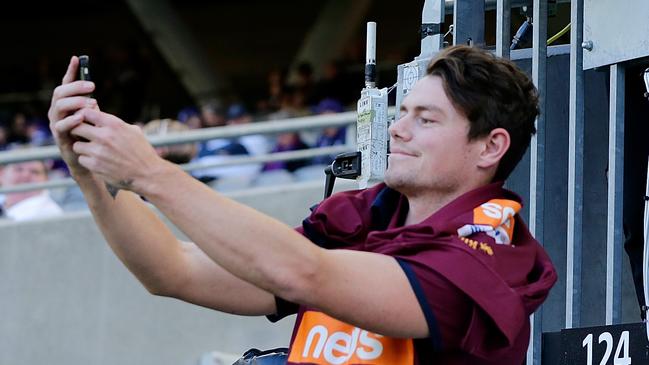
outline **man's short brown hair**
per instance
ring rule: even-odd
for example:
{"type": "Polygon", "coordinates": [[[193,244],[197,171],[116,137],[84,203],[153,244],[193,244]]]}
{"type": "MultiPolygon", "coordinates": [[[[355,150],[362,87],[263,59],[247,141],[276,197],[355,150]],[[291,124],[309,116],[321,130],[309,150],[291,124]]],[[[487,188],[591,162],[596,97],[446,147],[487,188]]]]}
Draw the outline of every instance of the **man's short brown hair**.
{"type": "Polygon", "coordinates": [[[469,140],[488,135],[494,128],[504,128],[510,134],[511,140],[510,147],[501,160],[493,180],[504,180],[509,176],[528,148],[532,135],[536,132],[535,121],[539,111],[537,90],[530,78],[511,61],[496,57],[488,51],[473,47],[463,46],[453,46],[442,51],[428,65],[427,74],[441,77],[447,95],[456,108],[466,116],[470,123],[469,140]]]}

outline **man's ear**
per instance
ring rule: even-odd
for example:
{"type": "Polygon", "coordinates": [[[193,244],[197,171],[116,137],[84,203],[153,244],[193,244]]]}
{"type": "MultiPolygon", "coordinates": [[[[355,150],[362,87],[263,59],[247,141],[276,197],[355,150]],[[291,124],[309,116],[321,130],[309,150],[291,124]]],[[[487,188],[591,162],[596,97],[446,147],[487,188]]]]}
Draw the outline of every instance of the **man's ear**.
{"type": "Polygon", "coordinates": [[[508,151],[511,142],[509,133],[503,128],[495,128],[486,136],[482,139],[484,144],[480,156],[478,166],[482,168],[489,168],[498,165],[504,155],[508,151]]]}

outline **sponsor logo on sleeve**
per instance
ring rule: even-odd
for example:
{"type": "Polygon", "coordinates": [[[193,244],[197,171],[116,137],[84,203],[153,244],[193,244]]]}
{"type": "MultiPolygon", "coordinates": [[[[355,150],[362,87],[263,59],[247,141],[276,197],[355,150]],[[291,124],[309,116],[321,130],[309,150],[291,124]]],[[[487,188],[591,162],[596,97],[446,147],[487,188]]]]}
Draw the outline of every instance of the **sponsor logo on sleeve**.
{"type": "Polygon", "coordinates": [[[375,334],[347,324],[330,317],[321,312],[307,311],[303,316],[289,355],[289,362],[326,365],[361,364],[386,365],[412,365],[414,361],[414,352],[412,339],[395,339],[375,334]]]}
{"type": "Polygon", "coordinates": [[[511,244],[515,224],[514,217],[522,207],[517,201],[502,199],[493,199],[477,207],[473,211],[473,220],[472,224],[466,224],[458,229],[458,235],[461,237],[467,237],[479,232],[483,232],[493,238],[497,244],[511,244]]]}

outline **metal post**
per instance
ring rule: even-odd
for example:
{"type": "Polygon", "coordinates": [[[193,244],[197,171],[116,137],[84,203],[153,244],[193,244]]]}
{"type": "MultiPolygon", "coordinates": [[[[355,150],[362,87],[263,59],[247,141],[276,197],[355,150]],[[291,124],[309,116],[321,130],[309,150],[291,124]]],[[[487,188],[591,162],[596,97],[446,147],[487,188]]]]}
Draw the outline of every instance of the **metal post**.
{"type": "Polygon", "coordinates": [[[454,20],[453,43],[455,45],[461,44],[478,45],[484,45],[484,32],[485,4],[484,0],[456,0],[454,4],[454,20]]]}
{"type": "Polygon", "coordinates": [[[583,50],[581,46],[583,35],[583,0],[572,0],[571,7],[570,80],[569,119],[568,192],[567,236],[566,291],[566,311],[565,328],[571,328],[580,326],[581,283],[581,274],[583,227],[583,179],[584,135],[584,89],[583,50]]]}
{"type": "Polygon", "coordinates": [[[622,256],[623,234],[622,218],[623,196],[624,122],[624,103],[625,71],[623,65],[615,64],[610,67],[609,133],[609,162],[608,176],[607,241],[606,290],[606,324],[608,325],[620,323],[621,315],[621,296],[622,256]]]}
{"type": "MultiPolygon", "coordinates": [[[[536,121],[536,135],[532,138],[530,156],[530,185],[529,224],[531,233],[539,242],[543,243],[544,220],[543,215],[544,210],[545,166],[545,119],[547,48],[546,44],[547,38],[547,0],[534,0],[533,7],[534,24],[533,29],[532,76],[539,93],[540,107],[540,113],[536,121]]],[[[527,365],[540,365],[541,351],[542,306],[531,317],[531,330],[530,343],[527,355],[527,365]]]]}
{"type": "Polygon", "coordinates": [[[511,0],[497,0],[496,11],[496,56],[504,58],[509,58],[510,54],[509,44],[511,39],[511,0]]]}
{"type": "MultiPolygon", "coordinates": [[[[649,197],[649,165],[648,163],[647,174],[647,180],[645,194],[644,219],[643,229],[644,233],[643,261],[643,283],[644,295],[645,303],[649,303],[649,201],[647,197],[649,197]]],[[[648,341],[649,339],[649,321],[646,321],[646,330],[648,341]]],[[[644,310],[645,318],[647,318],[647,308],[643,308],[644,310]]]]}
{"type": "Polygon", "coordinates": [[[545,119],[546,80],[547,52],[546,40],[547,36],[547,3],[542,0],[534,0],[534,9],[533,45],[532,68],[532,73],[533,81],[538,90],[540,103],[540,110],[541,112],[536,121],[536,135],[532,138],[531,143],[530,192],[530,217],[529,221],[530,229],[535,238],[541,242],[543,241],[543,203],[544,179],[545,119]]]}
{"type": "Polygon", "coordinates": [[[421,52],[418,59],[431,57],[442,49],[443,45],[443,34],[441,28],[444,22],[445,12],[444,0],[426,0],[422,12],[422,32],[424,27],[437,28],[438,33],[436,34],[428,35],[422,34],[421,45],[421,52]]]}

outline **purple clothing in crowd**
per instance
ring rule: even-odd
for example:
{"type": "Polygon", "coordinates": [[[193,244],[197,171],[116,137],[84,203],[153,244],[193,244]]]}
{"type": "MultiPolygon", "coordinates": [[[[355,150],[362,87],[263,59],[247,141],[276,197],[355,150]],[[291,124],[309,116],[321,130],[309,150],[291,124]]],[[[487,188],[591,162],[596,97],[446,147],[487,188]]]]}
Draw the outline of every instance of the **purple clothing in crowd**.
{"type": "MultiPolygon", "coordinates": [[[[282,169],[292,172],[300,168],[309,164],[309,161],[305,159],[299,159],[301,160],[281,161],[275,161],[269,162],[264,165],[263,171],[269,171],[273,170],[282,169]]],[[[272,151],[273,153],[280,152],[300,150],[309,148],[309,146],[301,140],[297,133],[290,144],[284,144],[278,143],[272,151]]]]}

